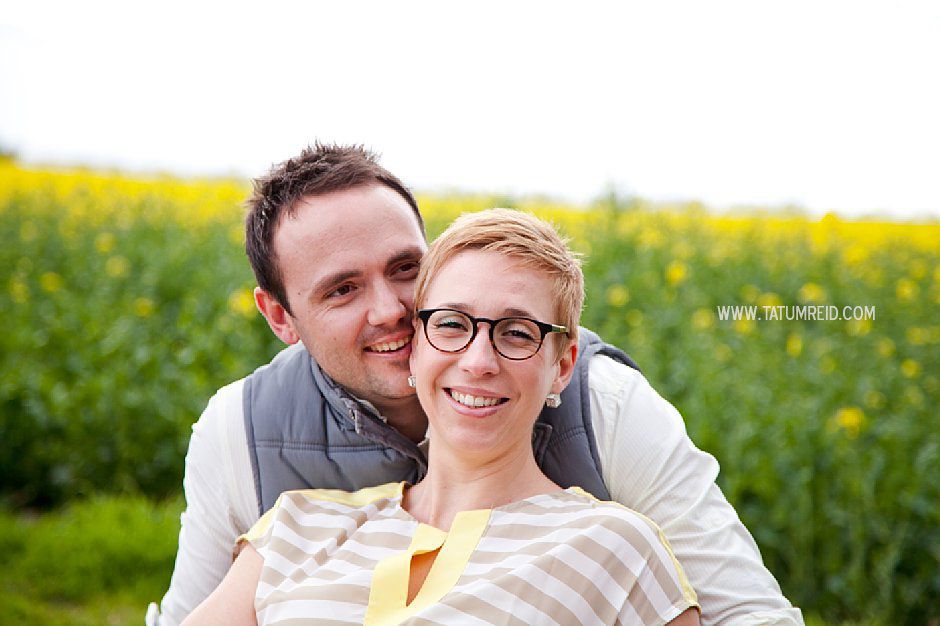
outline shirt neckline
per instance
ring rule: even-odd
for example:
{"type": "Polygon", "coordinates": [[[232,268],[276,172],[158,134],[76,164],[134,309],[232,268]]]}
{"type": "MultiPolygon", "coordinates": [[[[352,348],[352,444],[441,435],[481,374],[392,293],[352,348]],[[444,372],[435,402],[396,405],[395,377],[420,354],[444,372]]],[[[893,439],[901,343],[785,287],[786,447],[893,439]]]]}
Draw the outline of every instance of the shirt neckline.
{"type": "MultiPolygon", "coordinates": [[[[488,515],[495,512],[508,512],[527,504],[536,504],[542,501],[551,499],[562,494],[566,494],[586,497],[591,500],[597,500],[594,496],[577,486],[570,487],[549,492],[537,494],[518,500],[491,508],[471,509],[460,511],[455,515],[453,525],[461,515],[481,515],[485,513],[488,515]]],[[[395,508],[408,520],[444,533],[448,532],[420,521],[416,518],[402,506],[404,491],[407,487],[414,486],[405,481],[401,481],[397,486],[393,499],[395,508]]]]}

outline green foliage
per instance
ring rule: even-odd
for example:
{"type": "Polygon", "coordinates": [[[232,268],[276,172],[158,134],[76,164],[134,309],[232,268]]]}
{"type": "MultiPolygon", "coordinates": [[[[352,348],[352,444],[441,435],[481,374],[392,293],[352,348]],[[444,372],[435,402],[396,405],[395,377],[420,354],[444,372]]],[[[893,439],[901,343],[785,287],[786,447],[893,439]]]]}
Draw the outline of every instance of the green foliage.
{"type": "Polygon", "coordinates": [[[36,518],[16,517],[7,513],[0,515],[0,613],[9,623],[64,624],[140,623],[148,602],[158,600],[167,587],[174,560],[182,501],[178,500],[156,505],[141,497],[116,497],[110,496],[77,502],[57,513],[36,518]]]}
{"type": "Polygon", "coordinates": [[[160,208],[167,204],[198,211],[176,188],[153,184],[137,195],[123,193],[120,178],[85,182],[63,198],[56,197],[56,177],[48,177],[0,206],[0,266],[11,269],[0,291],[0,307],[7,325],[0,338],[0,496],[17,505],[51,505],[98,491],[140,491],[161,496],[178,491],[189,428],[214,390],[269,360],[279,347],[251,303],[252,276],[233,230],[237,230],[240,210],[233,200],[207,219],[185,219],[160,208]],[[90,215],[74,213],[72,206],[90,206],[90,215]],[[98,203],[115,202],[115,208],[98,211],[98,203]]]}
{"type": "Polygon", "coordinates": [[[940,326],[940,277],[936,272],[940,255],[938,231],[920,245],[898,238],[865,249],[864,264],[848,252],[854,244],[836,229],[817,240],[808,229],[774,244],[783,235],[770,224],[757,219],[733,233],[723,228],[710,232],[693,216],[677,219],[644,220],[641,227],[611,215],[610,222],[591,239],[586,278],[590,297],[583,322],[630,351],[654,386],[682,412],[692,439],[721,462],[719,484],[757,540],[765,560],[789,598],[801,607],[816,608],[832,619],[872,619],[879,623],[922,624],[940,616],[940,420],[937,408],[940,397],[940,326]],[[875,321],[766,321],[741,323],[716,319],[717,306],[733,304],[877,305],[875,321]],[[725,252],[720,249],[727,240],[737,244],[725,252]]]}
{"type": "MultiPolygon", "coordinates": [[[[858,620],[894,624],[923,624],[940,615],[940,413],[940,225],[913,227],[792,218],[715,218],[693,211],[654,211],[635,198],[622,207],[612,195],[598,211],[582,212],[546,204],[531,206],[558,223],[585,254],[587,301],[583,322],[632,354],[656,389],[682,412],[693,440],[721,461],[720,485],[757,540],[767,564],[793,602],[829,620],[858,620]],[[876,320],[723,322],[716,315],[719,305],[876,305],[876,320]]],[[[0,283],[0,311],[8,325],[0,337],[0,498],[15,506],[49,506],[98,492],[144,493],[159,497],[178,492],[189,429],[213,391],[268,361],[280,346],[252,307],[253,281],[241,248],[239,203],[246,189],[223,184],[138,181],[98,175],[26,172],[0,165],[0,267],[9,268],[0,283]]],[[[31,597],[71,603],[97,590],[149,589],[145,601],[158,597],[170,572],[176,533],[141,501],[129,507],[102,500],[77,506],[32,526],[0,516],[0,547],[17,576],[2,580],[31,597]],[[133,534],[100,532],[92,521],[101,515],[111,520],[103,528],[134,529],[133,534]]],[[[514,202],[482,198],[421,198],[432,237],[458,212],[514,202]]],[[[29,602],[6,611],[31,623],[29,602]]]]}

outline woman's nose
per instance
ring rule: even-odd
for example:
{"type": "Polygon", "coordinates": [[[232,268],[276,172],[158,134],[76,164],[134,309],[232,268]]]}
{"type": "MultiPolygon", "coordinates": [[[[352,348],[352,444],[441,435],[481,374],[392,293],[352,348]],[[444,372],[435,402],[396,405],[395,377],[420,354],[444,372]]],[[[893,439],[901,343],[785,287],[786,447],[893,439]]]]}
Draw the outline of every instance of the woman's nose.
{"type": "Polygon", "coordinates": [[[477,334],[460,356],[460,365],[467,371],[477,376],[499,372],[499,358],[490,339],[488,325],[478,326],[477,334]]]}

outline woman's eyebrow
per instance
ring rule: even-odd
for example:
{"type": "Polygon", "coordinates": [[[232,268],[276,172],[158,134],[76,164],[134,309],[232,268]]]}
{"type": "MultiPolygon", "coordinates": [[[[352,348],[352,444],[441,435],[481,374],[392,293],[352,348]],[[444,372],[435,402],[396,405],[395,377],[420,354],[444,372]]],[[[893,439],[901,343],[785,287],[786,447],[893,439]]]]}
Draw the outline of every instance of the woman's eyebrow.
{"type": "MultiPolygon", "coordinates": [[[[519,317],[534,318],[533,314],[527,310],[513,307],[503,309],[503,310],[499,317],[519,317]]],[[[454,309],[472,314],[472,309],[473,307],[466,303],[458,302],[445,302],[433,308],[439,308],[454,309]]]]}

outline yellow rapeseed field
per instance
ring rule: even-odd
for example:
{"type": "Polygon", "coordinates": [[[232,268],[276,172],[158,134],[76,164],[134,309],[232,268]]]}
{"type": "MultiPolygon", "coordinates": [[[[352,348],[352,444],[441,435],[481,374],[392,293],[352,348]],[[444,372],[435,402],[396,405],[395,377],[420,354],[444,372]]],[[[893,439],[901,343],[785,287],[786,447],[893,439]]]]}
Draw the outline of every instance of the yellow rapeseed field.
{"type": "MultiPolygon", "coordinates": [[[[747,215],[715,214],[696,204],[664,205],[608,199],[583,207],[537,199],[422,194],[418,197],[432,237],[459,213],[506,205],[533,211],[555,222],[584,256],[587,297],[583,323],[631,354],[654,386],[681,411],[693,440],[721,462],[720,485],[756,537],[765,559],[790,598],[822,614],[879,620],[885,623],[923,623],[936,616],[940,586],[940,350],[940,223],[914,224],[766,212],[747,215]],[[795,311],[814,311],[814,318],[795,317],[795,311]]],[[[255,285],[243,251],[242,204],[251,187],[241,180],[186,180],[71,169],[28,168],[9,161],[0,163],[0,306],[6,325],[0,337],[0,497],[15,506],[48,506],[100,491],[138,491],[158,497],[178,492],[189,427],[215,389],[267,361],[279,347],[254,308],[250,290],[255,285]]]]}

